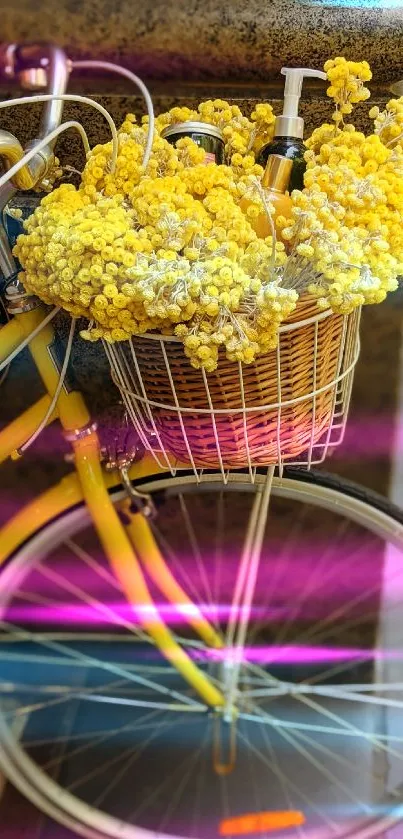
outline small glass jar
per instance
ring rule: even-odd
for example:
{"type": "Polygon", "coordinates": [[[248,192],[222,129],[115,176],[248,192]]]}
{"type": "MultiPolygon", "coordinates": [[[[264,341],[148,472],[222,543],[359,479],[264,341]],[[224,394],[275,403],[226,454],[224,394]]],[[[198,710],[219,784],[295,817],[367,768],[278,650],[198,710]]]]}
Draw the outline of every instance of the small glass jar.
{"type": "Polygon", "coordinates": [[[205,163],[215,163],[218,165],[225,163],[225,143],[223,135],[220,129],[215,126],[208,123],[193,121],[188,121],[167,126],[163,131],[161,136],[174,146],[178,140],[184,137],[189,137],[200,147],[206,151],[205,163]]]}

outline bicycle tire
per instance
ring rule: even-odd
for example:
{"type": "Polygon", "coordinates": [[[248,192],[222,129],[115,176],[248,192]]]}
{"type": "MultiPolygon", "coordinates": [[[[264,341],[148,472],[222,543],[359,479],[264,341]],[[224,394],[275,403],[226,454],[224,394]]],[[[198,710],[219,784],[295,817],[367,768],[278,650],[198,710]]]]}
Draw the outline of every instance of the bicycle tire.
{"type": "MultiPolygon", "coordinates": [[[[142,827],[124,833],[121,826],[109,826],[107,831],[102,830],[102,824],[89,811],[77,821],[71,808],[61,803],[65,794],[60,795],[60,788],[53,789],[51,779],[47,779],[44,789],[40,790],[38,768],[28,773],[28,781],[18,760],[13,765],[20,747],[17,743],[4,738],[3,716],[0,738],[3,747],[0,764],[15,785],[37,806],[53,818],[88,839],[104,839],[114,836],[131,837],[142,835],[142,827]]],[[[317,471],[307,472],[296,467],[285,469],[282,481],[276,480],[272,493],[281,495],[281,490],[295,482],[309,493],[312,489],[322,497],[322,501],[332,497],[336,507],[348,498],[373,511],[378,511],[385,519],[377,519],[370,515],[368,523],[375,528],[388,520],[390,529],[389,538],[403,546],[403,512],[376,493],[333,475],[317,471]]],[[[347,832],[340,833],[340,837],[362,839],[379,836],[386,828],[403,820],[403,812],[400,806],[394,807],[376,823],[368,819],[355,827],[349,827],[347,832]]],[[[192,476],[181,475],[176,479],[161,477],[142,480],[140,485],[148,491],[159,494],[166,489],[166,483],[174,487],[181,483],[183,493],[195,486],[192,476]]],[[[6,560],[4,570],[21,555],[42,535],[60,524],[60,516],[36,532],[6,560]]],[[[197,489],[206,490],[214,483],[220,484],[220,476],[206,474],[197,489]]],[[[73,516],[80,517],[84,508],[80,505],[65,512],[61,518],[65,522],[73,516]]],[[[247,478],[239,474],[235,478],[238,482],[236,488],[247,487],[247,478]]],[[[115,501],[122,495],[119,487],[110,492],[115,501]]],[[[144,839],[153,835],[145,832],[144,839]]],[[[315,497],[317,506],[322,506],[315,497]]]]}

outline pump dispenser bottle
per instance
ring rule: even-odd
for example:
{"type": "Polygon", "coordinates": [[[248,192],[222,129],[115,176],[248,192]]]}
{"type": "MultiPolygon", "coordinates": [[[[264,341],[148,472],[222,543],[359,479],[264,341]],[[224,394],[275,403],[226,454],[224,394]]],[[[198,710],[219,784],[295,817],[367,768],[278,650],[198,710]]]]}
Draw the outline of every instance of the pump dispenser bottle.
{"type": "Polygon", "coordinates": [[[282,68],[281,72],[285,77],[283,114],[276,118],[273,140],[262,148],[256,161],[265,168],[269,155],[280,155],[292,159],[293,163],[289,186],[290,191],[303,188],[303,177],[306,166],[304,155],[306,148],[303,142],[304,122],[298,114],[298,107],[304,77],[314,77],[327,80],[326,73],[308,68],[282,68]]]}

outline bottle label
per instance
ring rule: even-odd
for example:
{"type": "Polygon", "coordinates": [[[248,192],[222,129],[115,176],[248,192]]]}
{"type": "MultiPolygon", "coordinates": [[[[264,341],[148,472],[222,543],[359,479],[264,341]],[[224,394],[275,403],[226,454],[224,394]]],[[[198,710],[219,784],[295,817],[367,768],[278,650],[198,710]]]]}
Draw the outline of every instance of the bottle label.
{"type": "Polygon", "coordinates": [[[211,163],[216,163],[216,157],[215,153],[210,152],[206,152],[204,161],[203,161],[205,165],[207,165],[211,163]]]}

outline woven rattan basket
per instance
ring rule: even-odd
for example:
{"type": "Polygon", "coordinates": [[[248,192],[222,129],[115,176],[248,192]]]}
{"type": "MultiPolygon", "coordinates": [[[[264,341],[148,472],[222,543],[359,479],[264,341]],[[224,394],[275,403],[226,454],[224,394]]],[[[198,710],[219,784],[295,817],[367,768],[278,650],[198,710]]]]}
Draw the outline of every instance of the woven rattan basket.
{"type": "Polygon", "coordinates": [[[299,302],[292,317],[281,327],[278,348],[258,358],[253,364],[247,365],[228,361],[222,352],[217,370],[209,374],[193,368],[185,354],[181,342],[173,338],[154,335],[135,337],[126,345],[116,345],[107,351],[112,364],[114,379],[121,391],[130,414],[146,440],[152,435],[153,446],[196,468],[235,468],[298,460],[303,452],[310,451],[326,438],[328,442],[334,416],[340,403],[340,394],[346,394],[358,351],[358,313],[348,316],[320,312],[314,300],[307,298],[299,302]]]}

